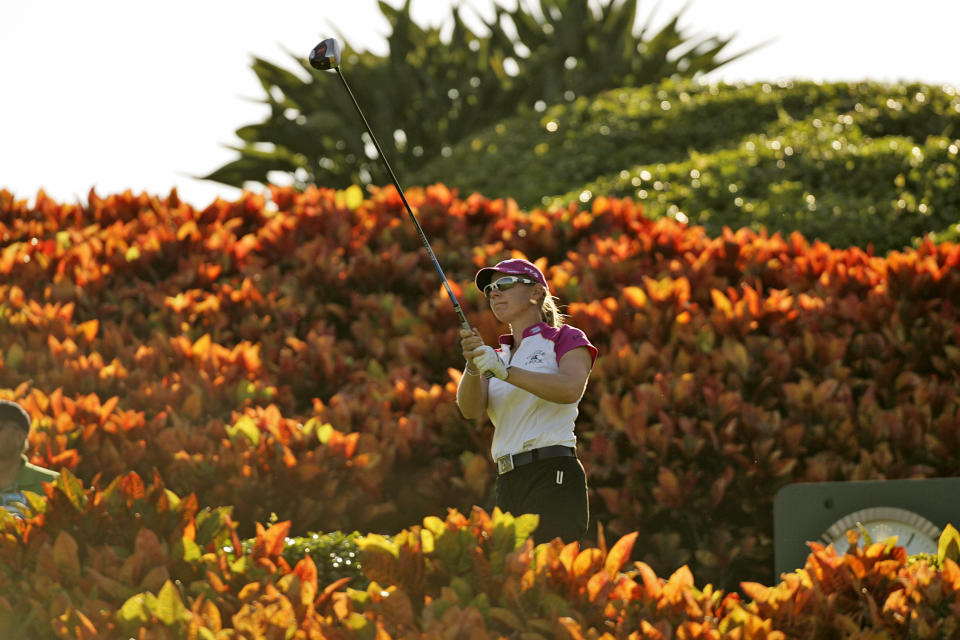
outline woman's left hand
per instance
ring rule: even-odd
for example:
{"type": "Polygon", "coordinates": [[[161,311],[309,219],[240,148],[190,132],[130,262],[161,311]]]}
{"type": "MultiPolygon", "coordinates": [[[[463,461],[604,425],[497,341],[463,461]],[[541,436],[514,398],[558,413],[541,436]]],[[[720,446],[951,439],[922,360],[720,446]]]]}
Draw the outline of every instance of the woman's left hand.
{"type": "Polygon", "coordinates": [[[477,368],[482,372],[490,371],[493,375],[502,380],[507,379],[507,367],[496,353],[494,349],[487,345],[483,345],[479,350],[479,355],[475,356],[473,361],[477,368]]]}

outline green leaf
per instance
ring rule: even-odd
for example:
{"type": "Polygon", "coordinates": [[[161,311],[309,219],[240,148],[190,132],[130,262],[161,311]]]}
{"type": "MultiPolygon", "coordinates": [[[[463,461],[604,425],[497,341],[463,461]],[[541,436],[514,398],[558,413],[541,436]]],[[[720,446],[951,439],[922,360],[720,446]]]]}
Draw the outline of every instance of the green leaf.
{"type": "Polygon", "coordinates": [[[196,532],[195,537],[197,544],[203,547],[212,542],[216,543],[229,537],[229,532],[226,523],[225,517],[229,514],[230,507],[220,507],[212,510],[208,508],[198,512],[195,518],[195,526],[196,532]]]}
{"type": "Polygon", "coordinates": [[[539,516],[536,514],[523,514],[515,519],[515,541],[514,550],[518,549],[522,547],[527,538],[531,536],[536,529],[539,523],[539,516]]]}
{"type": "Polygon", "coordinates": [[[456,595],[461,605],[468,605],[475,596],[474,590],[471,584],[465,579],[459,576],[454,576],[451,580],[449,586],[456,595]]]}
{"type": "Polygon", "coordinates": [[[184,537],[175,544],[173,548],[173,554],[175,558],[182,560],[188,563],[192,563],[198,561],[202,556],[202,551],[200,547],[194,540],[184,537]]]}
{"type": "Polygon", "coordinates": [[[44,494],[40,494],[29,491],[24,491],[23,493],[26,499],[27,504],[32,514],[43,513],[47,511],[48,503],[44,494]]]}
{"type": "Polygon", "coordinates": [[[498,623],[515,631],[521,632],[525,630],[525,625],[520,617],[513,611],[507,608],[493,607],[489,610],[489,616],[498,623]]]}
{"type": "MultiPolygon", "coordinates": [[[[247,565],[247,556],[239,556],[237,559],[230,563],[230,569],[231,573],[240,575],[244,575],[246,573],[247,565]]],[[[241,550],[237,550],[238,554],[241,550]]]]}
{"type": "Polygon", "coordinates": [[[74,581],[78,579],[80,575],[80,569],[79,550],[78,545],[74,538],[64,531],[59,531],[53,547],[53,557],[54,563],[60,571],[69,578],[74,581]]]}
{"type": "Polygon", "coordinates": [[[3,361],[5,367],[15,371],[17,370],[24,359],[25,353],[23,349],[18,343],[13,343],[4,355],[3,361]]]}
{"type": "Polygon", "coordinates": [[[82,513],[86,511],[88,500],[83,488],[82,484],[76,476],[68,469],[64,469],[53,485],[62,492],[77,511],[82,513]]]}
{"type": "Polygon", "coordinates": [[[521,548],[539,524],[539,516],[535,514],[525,514],[515,517],[509,513],[505,513],[495,507],[492,519],[493,528],[492,539],[492,549],[505,554],[521,548]]]}
{"type": "MultiPolygon", "coordinates": [[[[351,612],[347,618],[342,623],[349,629],[360,634],[370,626],[370,621],[361,614],[357,612],[351,612]]],[[[366,637],[363,634],[356,637],[366,637]]]]}
{"type": "Polygon", "coordinates": [[[509,513],[502,512],[499,507],[495,507],[492,516],[491,550],[505,554],[515,550],[516,534],[516,530],[514,524],[514,517],[509,513]]]}

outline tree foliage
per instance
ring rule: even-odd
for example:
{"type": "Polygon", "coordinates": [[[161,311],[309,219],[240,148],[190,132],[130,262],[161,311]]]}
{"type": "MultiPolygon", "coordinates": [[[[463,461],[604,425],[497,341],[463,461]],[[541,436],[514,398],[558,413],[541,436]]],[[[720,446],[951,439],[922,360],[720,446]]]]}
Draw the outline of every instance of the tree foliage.
{"type": "MultiPolygon", "coordinates": [[[[397,174],[403,175],[448,152],[452,144],[504,118],[616,87],[645,85],[673,76],[692,77],[715,69],[749,52],[722,56],[732,38],[687,36],[679,26],[682,10],[655,30],[650,19],[637,29],[637,0],[606,0],[593,7],[585,0],[537,0],[515,8],[496,7],[493,19],[479,18],[484,30],[474,31],[463,21],[459,7],[452,9],[450,34],[442,34],[443,28],[415,24],[410,13],[410,0],[398,9],[381,0],[380,7],[391,27],[386,57],[344,47],[343,73],[397,174]]],[[[204,178],[240,187],[247,181],[269,182],[271,172],[289,173],[298,187],[310,184],[339,187],[360,183],[386,184],[390,180],[347,93],[334,72],[313,70],[302,55],[291,54],[297,64],[294,71],[256,57],[252,68],[261,82],[270,114],[261,122],[241,127],[236,132],[243,144],[233,148],[239,156],[204,178]]]]}
{"type": "Polygon", "coordinates": [[[744,227],[788,234],[795,231],[838,247],[872,245],[878,253],[902,248],[933,232],[937,241],[955,240],[960,230],[960,96],[955,88],[911,83],[781,81],[777,83],[730,84],[669,80],[641,88],[616,89],[537,112],[508,118],[454,145],[448,158],[436,158],[406,178],[413,184],[446,183],[465,193],[478,192],[492,198],[509,197],[526,209],[578,202],[582,206],[596,197],[631,197],[643,202],[645,215],[654,218],[668,216],[703,226],[710,235],[744,227]]]}

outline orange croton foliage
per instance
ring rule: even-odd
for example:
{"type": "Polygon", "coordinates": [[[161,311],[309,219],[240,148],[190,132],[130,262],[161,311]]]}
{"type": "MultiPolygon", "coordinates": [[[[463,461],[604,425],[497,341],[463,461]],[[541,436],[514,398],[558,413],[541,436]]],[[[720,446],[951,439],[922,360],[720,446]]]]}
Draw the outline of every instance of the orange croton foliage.
{"type": "MultiPolygon", "coordinates": [[[[70,471],[90,486],[104,487],[131,472],[148,479],[156,474],[176,494],[194,494],[199,508],[231,507],[240,535],[249,536],[274,513],[297,535],[316,530],[394,533],[437,513],[491,505],[490,426],[462,419],[454,403],[460,367],[456,316],[395,189],[273,189],[196,209],[175,195],[91,194],[86,203],[59,203],[39,193],[32,204],[0,190],[0,395],[24,402],[35,422],[29,456],[36,463],[70,471]]],[[[881,256],[860,248],[837,248],[801,236],[726,229],[717,237],[671,219],[647,220],[639,202],[596,198],[591,206],[521,212],[511,200],[466,196],[436,184],[406,194],[471,322],[491,344],[502,331],[471,281],[478,268],[515,255],[538,260],[571,323],[585,330],[600,352],[582,403],[577,428],[579,454],[590,476],[591,514],[610,536],[640,535],[632,558],[667,576],[686,564],[702,579],[731,591],[742,581],[773,583],[772,504],[777,491],[791,482],[949,476],[960,470],[960,245],[925,243],[881,256]]]]}
{"type": "Polygon", "coordinates": [[[778,586],[768,587],[755,583],[745,583],[742,589],[751,602],[731,608],[725,622],[743,630],[742,638],[823,638],[827,637],[888,638],[952,638],[960,634],[960,544],[960,534],[949,524],[940,540],[940,554],[934,561],[938,568],[925,559],[910,561],[904,549],[891,540],[861,546],[858,532],[848,531],[849,550],[841,555],[832,547],[811,543],[812,551],[804,568],[783,576],[783,580],[778,586]]]}
{"type": "Polygon", "coordinates": [[[948,526],[937,558],[908,561],[904,549],[889,541],[862,547],[851,532],[851,549],[843,555],[815,543],[806,565],[773,587],[744,583],[745,601],[710,585],[698,589],[692,572],[684,565],[664,580],[646,563],[629,560],[641,540],[634,531],[608,547],[601,529],[598,546],[555,541],[535,547],[530,537],[538,518],[473,509],[468,517],[453,509],[442,519],[433,515],[389,538],[374,533],[359,539],[366,584],[351,586],[349,576],[324,585],[311,555],[290,564],[282,555],[292,523],[258,524],[252,543],[243,546],[227,509],[199,509],[194,496],[178,497],[156,477],[148,484],[133,473],[118,478],[102,491],[86,487],[67,470],[46,492],[46,500],[30,500],[36,513],[20,521],[0,510],[0,627],[3,637],[56,638],[219,638],[440,639],[454,638],[735,640],[838,637],[877,638],[948,638],[959,632],[960,626],[960,533],[948,526]]]}

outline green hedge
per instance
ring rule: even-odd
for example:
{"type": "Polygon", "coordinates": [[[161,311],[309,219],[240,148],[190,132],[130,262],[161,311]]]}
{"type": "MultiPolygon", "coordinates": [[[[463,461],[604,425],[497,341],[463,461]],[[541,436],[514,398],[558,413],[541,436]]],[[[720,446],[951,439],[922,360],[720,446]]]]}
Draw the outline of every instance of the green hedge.
{"type": "MultiPolygon", "coordinates": [[[[648,215],[655,218],[667,215],[705,226],[709,234],[719,234],[724,226],[734,229],[745,227],[787,234],[798,229],[806,238],[822,240],[836,247],[873,245],[878,252],[902,248],[928,232],[945,230],[960,218],[960,172],[957,167],[958,144],[945,138],[930,138],[919,146],[907,137],[863,138],[853,124],[850,136],[835,134],[831,128],[803,123],[780,137],[752,136],[737,149],[708,154],[695,154],[684,162],[646,166],[589,184],[585,189],[592,193],[631,194],[643,201],[648,215]]],[[[578,196],[571,192],[566,199],[578,196]]]]}
{"type": "MultiPolygon", "coordinates": [[[[305,557],[310,556],[316,566],[319,583],[327,585],[343,578],[351,578],[349,585],[353,588],[366,588],[370,581],[363,574],[360,558],[361,552],[357,541],[363,537],[356,531],[348,534],[338,531],[328,533],[312,532],[302,536],[285,537],[282,558],[292,567],[305,557]]],[[[243,541],[241,555],[249,555],[256,544],[256,538],[251,538],[243,541]]]]}
{"type": "Polygon", "coordinates": [[[878,251],[899,248],[927,232],[944,232],[959,219],[957,162],[960,139],[960,98],[952,88],[909,85],[792,82],[743,85],[706,85],[668,81],[657,86],[610,91],[594,99],[556,106],[538,116],[511,118],[466,141],[413,177],[420,184],[442,179],[446,184],[496,197],[510,196],[526,207],[576,200],[587,203],[597,195],[641,198],[652,217],[681,214],[716,234],[724,225],[732,228],[765,226],[772,231],[797,231],[837,246],[873,244],[878,251]]]}

